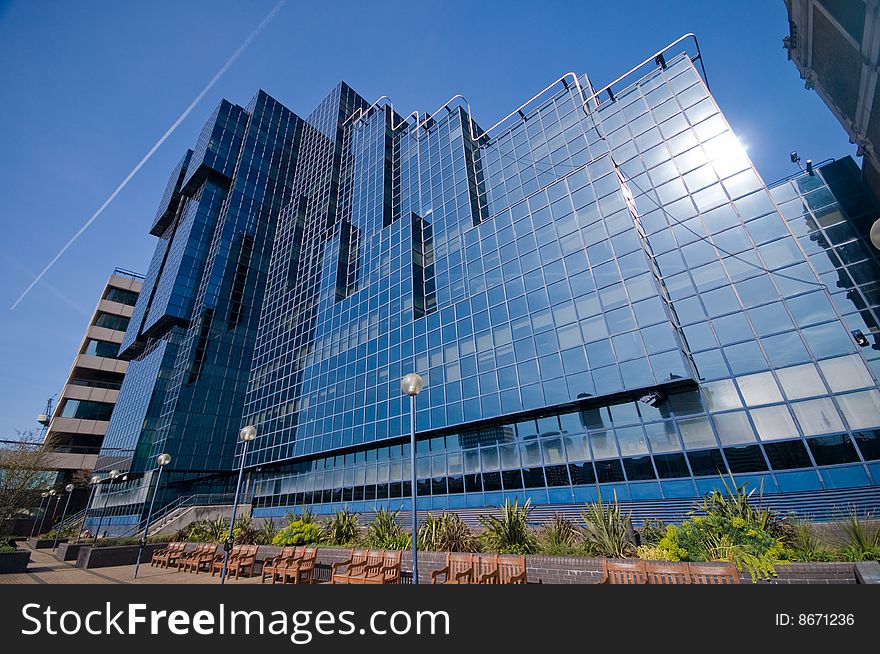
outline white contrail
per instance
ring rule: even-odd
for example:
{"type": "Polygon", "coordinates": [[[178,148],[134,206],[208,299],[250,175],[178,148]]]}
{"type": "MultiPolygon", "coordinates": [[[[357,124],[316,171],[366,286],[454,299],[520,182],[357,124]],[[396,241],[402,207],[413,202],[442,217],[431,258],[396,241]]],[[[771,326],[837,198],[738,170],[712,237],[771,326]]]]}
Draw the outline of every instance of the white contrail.
{"type": "Polygon", "coordinates": [[[101,214],[159,148],[188,116],[210,90],[236,61],[285,4],[286,0],[279,0],[258,26],[254,29],[196,97],[141,160],[122,181],[108,198],[69,240],[28,286],[9,309],[13,311],[41,279],[101,214]]]}

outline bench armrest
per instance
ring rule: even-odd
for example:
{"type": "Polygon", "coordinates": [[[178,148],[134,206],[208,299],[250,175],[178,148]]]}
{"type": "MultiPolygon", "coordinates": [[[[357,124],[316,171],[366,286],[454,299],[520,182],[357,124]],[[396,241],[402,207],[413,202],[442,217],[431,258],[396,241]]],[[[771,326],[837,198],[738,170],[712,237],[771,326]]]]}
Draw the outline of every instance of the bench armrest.
{"type": "Polygon", "coordinates": [[[431,583],[436,585],[437,581],[437,577],[441,575],[446,575],[448,580],[450,570],[448,564],[446,567],[436,570],[431,571],[431,583]]]}

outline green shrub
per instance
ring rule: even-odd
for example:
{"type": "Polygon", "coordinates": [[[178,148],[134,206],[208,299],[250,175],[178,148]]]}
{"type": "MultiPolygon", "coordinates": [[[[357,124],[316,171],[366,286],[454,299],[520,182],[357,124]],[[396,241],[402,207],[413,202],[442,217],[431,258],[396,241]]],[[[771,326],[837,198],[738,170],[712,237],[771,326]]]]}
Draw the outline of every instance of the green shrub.
{"type": "Polygon", "coordinates": [[[14,541],[7,539],[0,539],[0,553],[5,553],[12,552],[16,551],[16,546],[14,541]]]}
{"type": "Polygon", "coordinates": [[[402,550],[410,547],[411,536],[402,529],[399,517],[400,510],[393,511],[383,508],[376,512],[373,520],[368,526],[365,544],[369,547],[391,550],[402,550]]]}
{"type": "Polygon", "coordinates": [[[228,536],[229,528],[229,520],[224,517],[218,517],[214,519],[208,519],[196,521],[190,524],[186,532],[186,537],[184,540],[191,542],[215,543],[224,542],[228,536]]]}
{"type": "Polygon", "coordinates": [[[356,542],[360,534],[360,528],[357,514],[345,509],[339,511],[326,521],[322,526],[323,534],[323,540],[329,544],[341,546],[356,542]]]}
{"type": "Polygon", "coordinates": [[[444,513],[435,518],[430,512],[418,530],[418,545],[419,549],[431,551],[458,552],[475,552],[479,550],[479,541],[465,522],[456,513],[444,513]]]}
{"type": "Polygon", "coordinates": [[[644,521],[642,526],[638,531],[642,545],[649,546],[657,545],[662,538],[666,535],[667,527],[666,523],[658,519],[649,519],[644,521]]]}
{"type": "Polygon", "coordinates": [[[263,521],[263,522],[258,529],[255,540],[255,544],[263,545],[267,545],[271,544],[278,530],[273,520],[270,518],[263,521]]]}
{"type": "Polygon", "coordinates": [[[632,532],[631,519],[631,514],[623,512],[618,502],[615,493],[614,502],[604,504],[600,495],[596,502],[587,504],[585,510],[581,515],[585,525],[584,532],[587,546],[598,555],[610,558],[625,558],[635,552],[635,546],[630,536],[632,532]]]}
{"type": "Polygon", "coordinates": [[[321,528],[317,523],[311,522],[305,522],[301,520],[294,520],[285,527],[278,531],[272,540],[272,544],[278,546],[305,545],[314,544],[319,542],[321,538],[321,528]]]}
{"type": "Polygon", "coordinates": [[[557,512],[553,516],[550,521],[541,528],[538,535],[540,553],[549,556],[582,556],[586,554],[583,533],[574,522],[557,512]]]}
{"type": "Polygon", "coordinates": [[[670,526],[658,546],[686,561],[731,561],[740,569],[748,571],[753,581],[776,575],[775,565],[787,562],[783,540],[773,534],[783,532],[783,521],[768,509],[752,505],[753,490],[747,490],[747,485],[729,485],[724,481],[726,494],[716,490],[706,495],[702,502],[695,507],[694,513],[701,511],[706,515],[696,515],[677,526],[670,526]]]}
{"type": "Polygon", "coordinates": [[[530,498],[520,507],[517,499],[512,505],[508,498],[501,510],[501,517],[489,516],[480,516],[479,521],[484,530],[480,537],[485,550],[505,554],[530,554],[536,551],[538,546],[538,540],[528,525],[528,518],[533,509],[530,498]]]}
{"type": "Polygon", "coordinates": [[[830,561],[834,559],[834,552],[823,544],[817,535],[811,523],[803,521],[791,521],[791,532],[787,540],[786,558],[793,561],[806,562],[813,562],[830,561]]]}
{"type": "Polygon", "coordinates": [[[843,523],[843,530],[847,541],[840,551],[842,558],[851,561],[880,561],[880,523],[875,520],[873,514],[868,513],[860,514],[854,507],[847,515],[843,523]]]}

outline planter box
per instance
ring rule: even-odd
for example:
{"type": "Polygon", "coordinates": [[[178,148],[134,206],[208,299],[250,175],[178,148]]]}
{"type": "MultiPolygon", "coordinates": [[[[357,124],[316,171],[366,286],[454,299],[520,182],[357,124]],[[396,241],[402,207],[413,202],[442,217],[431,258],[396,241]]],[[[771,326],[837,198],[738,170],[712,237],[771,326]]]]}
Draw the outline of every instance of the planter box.
{"type": "Polygon", "coordinates": [[[60,561],[77,561],[81,550],[84,548],[92,547],[92,543],[60,543],[54,554],[55,558],[60,561]]]}
{"type": "MultiPolygon", "coordinates": [[[[28,538],[27,543],[31,549],[51,549],[55,543],[54,539],[40,538],[28,538]]],[[[62,543],[67,543],[70,539],[64,538],[58,540],[59,545],[62,543]]]]}
{"type": "MultiPolygon", "coordinates": [[[[131,546],[103,547],[83,547],[79,549],[77,558],[76,567],[88,569],[126,565],[132,565],[136,563],[139,546],[133,545],[131,546]]],[[[143,549],[141,564],[149,563],[154,551],[166,547],[168,543],[148,543],[143,549]]]]}
{"type": "Polygon", "coordinates": [[[0,574],[7,573],[21,573],[26,572],[30,559],[30,551],[26,550],[18,550],[14,552],[4,553],[0,553],[0,574]]]}

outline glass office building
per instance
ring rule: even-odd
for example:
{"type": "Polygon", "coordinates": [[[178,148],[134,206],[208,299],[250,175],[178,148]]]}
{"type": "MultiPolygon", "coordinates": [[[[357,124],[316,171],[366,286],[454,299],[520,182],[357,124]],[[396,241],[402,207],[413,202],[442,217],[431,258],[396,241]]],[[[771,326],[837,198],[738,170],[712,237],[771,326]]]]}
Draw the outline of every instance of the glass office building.
{"type": "Polygon", "coordinates": [[[431,115],[400,116],[388,101],[370,105],[342,83],[302,124],[288,198],[276,221],[256,228],[266,244],[265,274],[251,306],[262,304],[251,341],[253,359],[239,362],[248,379],[238,422],[230,417],[227,430],[194,432],[180,442],[206,468],[217,465],[210,448],[222,446],[228,466],[238,427],[252,423],[259,431],[244,463],[252,473],[254,516],[275,516],[305,504],[317,512],[406,507],[409,495],[408,403],[400,391],[400,377],[416,370],[426,384],[417,401],[417,489],[420,509],[478,512],[513,497],[556,508],[607,496],[680,514],[692,499],[721,484],[719,472],[762,487],[771,502],[817,515],[835,506],[880,504],[880,338],[877,325],[880,267],[864,236],[877,210],[865,193],[852,160],[831,162],[767,188],[731,131],[688,52],[669,50],[606,88],[595,90],[586,76],[567,75],[490,129],[476,124],[466,100],[458,97],[431,115]]]}

